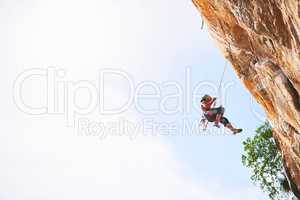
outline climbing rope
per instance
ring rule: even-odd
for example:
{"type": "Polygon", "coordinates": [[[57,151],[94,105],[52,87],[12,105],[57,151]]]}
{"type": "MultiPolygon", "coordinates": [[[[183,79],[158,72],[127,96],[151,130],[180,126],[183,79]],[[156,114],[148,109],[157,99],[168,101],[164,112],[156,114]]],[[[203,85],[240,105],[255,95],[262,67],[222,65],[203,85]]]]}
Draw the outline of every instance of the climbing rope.
{"type": "Polygon", "coordinates": [[[205,29],[204,28],[204,19],[202,13],[201,15],[201,19],[202,21],[201,26],[201,30],[205,29]]]}
{"type": "MultiPolygon", "coordinates": [[[[218,96],[220,100],[222,100],[221,89],[224,78],[226,71],[228,63],[226,59],[225,62],[221,78],[219,82],[218,89],[218,96]]],[[[205,115],[204,117],[204,113],[201,118],[199,123],[199,127],[202,127],[202,131],[204,131],[205,132],[208,128],[208,120],[207,122],[205,115]]],[[[215,101],[214,104],[213,103],[212,107],[215,107],[216,103],[215,101]]]]}
{"type": "MultiPolygon", "coordinates": [[[[225,73],[227,68],[227,60],[225,60],[224,68],[223,71],[220,81],[218,88],[218,95],[220,99],[222,98],[221,89],[224,78],[225,73]]],[[[231,50],[231,46],[229,42],[224,40],[224,43],[227,43],[229,48],[228,52],[229,51],[230,58],[232,59],[231,50]]],[[[223,26],[220,20],[218,20],[218,22],[224,35],[226,35],[225,31],[224,30],[223,26]]]]}
{"type": "Polygon", "coordinates": [[[227,66],[227,61],[226,59],[225,64],[223,70],[223,71],[219,84],[218,88],[218,92],[220,92],[220,88],[221,89],[224,78],[226,72],[227,66]]]}
{"type": "MultiPolygon", "coordinates": [[[[217,93],[218,91],[218,97],[222,102],[222,85],[224,80],[225,74],[228,66],[228,62],[225,58],[225,62],[219,83],[217,93]]],[[[207,130],[208,122],[205,117],[206,116],[202,115],[202,118],[199,124],[203,129],[201,130],[205,131],[207,130]]],[[[231,52],[231,46],[229,42],[224,40],[224,43],[227,43],[229,48],[229,55],[232,62],[233,60],[231,52]]],[[[222,24],[220,21],[218,21],[220,25],[221,29],[224,33],[225,36],[225,33],[222,24]]],[[[204,25],[203,15],[202,17],[201,15],[202,19],[202,24],[201,29],[203,29],[204,25]]],[[[214,104],[212,106],[213,108],[216,104],[216,102],[215,101],[214,104]]]]}

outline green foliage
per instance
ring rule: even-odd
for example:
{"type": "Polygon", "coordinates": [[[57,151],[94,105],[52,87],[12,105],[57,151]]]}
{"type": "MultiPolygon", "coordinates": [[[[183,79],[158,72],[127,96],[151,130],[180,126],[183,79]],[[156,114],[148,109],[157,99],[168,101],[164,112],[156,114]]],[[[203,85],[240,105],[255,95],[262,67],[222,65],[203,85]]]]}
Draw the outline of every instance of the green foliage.
{"type": "Polygon", "coordinates": [[[281,155],[277,147],[274,139],[272,135],[272,129],[269,123],[266,122],[256,130],[256,134],[254,137],[246,139],[243,143],[244,147],[244,155],[242,155],[242,161],[243,165],[251,169],[252,174],[251,179],[254,183],[259,184],[260,188],[269,195],[270,199],[279,200],[283,199],[287,199],[288,195],[289,188],[286,186],[287,180],[284,174],[283,164],[282,162],[281,155]]]}

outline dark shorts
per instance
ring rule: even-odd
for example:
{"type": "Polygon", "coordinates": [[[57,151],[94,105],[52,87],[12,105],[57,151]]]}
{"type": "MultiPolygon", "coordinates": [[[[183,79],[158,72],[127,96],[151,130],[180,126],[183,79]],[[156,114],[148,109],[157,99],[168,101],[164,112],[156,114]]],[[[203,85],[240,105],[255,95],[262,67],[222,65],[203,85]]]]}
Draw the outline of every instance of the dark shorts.
{"type": "Polygon", "coordinates": [[[225,110],[224,107],[220,106],[220,107],[210,109],[210,111],[212,114],[212,115],[216,116],[218,114],[224,114],[225,110]]]}
{"type": "Polygon", "coordinates": [[[228,126],[226,125],[230,123],[228,119],[226,117],[222,117],[220,121],[220,124],[221,122],[224,126],[228,126]]]}
{"type": "MultiPolygon", "coordinates": [[[[219,114],[222,114],[223,116],[225,109],[221,106],[219,107],[210,109],[209,113],[208,114],[204,114],[205,118],[210,122],[214,122],[216,120],[216,116],[219,114]]],[[[227,118],[222,116],[220,120],[221,123],[225,126],[230,123],[228,119],[227,118]]]]}

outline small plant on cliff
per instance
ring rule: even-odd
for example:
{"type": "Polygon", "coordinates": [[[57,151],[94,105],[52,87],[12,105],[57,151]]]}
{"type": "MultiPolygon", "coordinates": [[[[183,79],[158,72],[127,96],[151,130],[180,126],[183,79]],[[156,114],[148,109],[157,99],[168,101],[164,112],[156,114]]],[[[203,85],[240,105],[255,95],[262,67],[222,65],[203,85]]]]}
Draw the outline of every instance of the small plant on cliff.
{"type": "Polygon", "coordinates": [[[251,180],[258,184],[262,190],[268,194],[270,198],[275,200],[288,199],[290,189],[288,182],[284,174],[284,170],[281,155],[276,145],[276,143],[272,135],[272,129],[269,123],[267,122],[262,125],[256,129],[256,135],[250,138],[243,142],[244,148],[244,155],[242,155],[242,161],[243,165],[251,169],[252,174],[251,176],[251,180]]]}

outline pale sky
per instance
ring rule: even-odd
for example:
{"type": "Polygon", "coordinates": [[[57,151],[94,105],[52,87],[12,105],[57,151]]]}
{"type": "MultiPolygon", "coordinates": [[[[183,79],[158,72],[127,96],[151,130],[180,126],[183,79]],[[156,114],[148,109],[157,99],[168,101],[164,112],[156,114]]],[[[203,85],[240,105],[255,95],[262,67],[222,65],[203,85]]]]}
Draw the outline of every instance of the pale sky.
{"type": "Polygon", "coordinates": [[[211,93],[217,95],[214,90],[219,81],[225,61],[209,35],[207,29],[201,30],[201,18],[191,1],[181,0],[155,0],[151,1],[137,0],[119,1],[97,0],[38,0],[1,0],[0,5],[0,45],[2,75],[0,87],[4,94],[0,101],[2,126],[0,145],[1,164],[0,169],[0,200],[62,200],[101,199],[112,200],[123,199],[192,200],[197,199],[214,200],[267,199],[251,182],[249,172],[241,165],[242,141],[254,134],[254,130],[265,118],[260,106],[251,103],[251,97],[236,77],[231,68],[226,71],[224,84],[227,88],[225,94],[226,115],[235,124],[245,129],[241,135],[231,136],[228,131],[222,134],[212,127],[209,132],[191,136],[183,135],[183,120],[193,122],[201,117],[194,100],[188,91],[200,84],[204,84],[196,94],[211,93]],[[131,96],[133,102],[122,113],[106,115],[100,112],[102,105],[107,109],[113,109],[124,104],[131,96]],[[134,128],[146,119],[161,127],[152,131],[134,128]],[[42,109],[47,108],[45,113],[37,115],[29,114],[32,109],[25,112],[20,105],[42,109]],[[55,95],[49,91],[50,82],[45,79],[44,73],[49,76],[52,72],[55,76],[55,95]],[[119,121],[127,121],[131,123],[128,130],[109,128],[119,121]],[[103,83],[104,91],[100,90],[102,83],[99,79],[101,70],[109,70],[117,73],[106,76],[103,83]],[[164,128],[165,122],[175,126],[177,135],[166,135],[164,128]],[[33,68],[39,74],[18,83],[24,72],[31,73],[33,68]],[[109,127],[99,134],[99,123],[103,123],[109,127]],[[147,95],[142,101],[130,92],[147,95]],[[81,131],[89,121],[89,135],[81,131]],[[141,108],[152,111],[152,114],[141,112],[141,108]],[[179,111],[169,114],[165,113],[166,110],[179,111]],[[51,108],[52,102],[56,102],[55,107],[51,108]]]}

